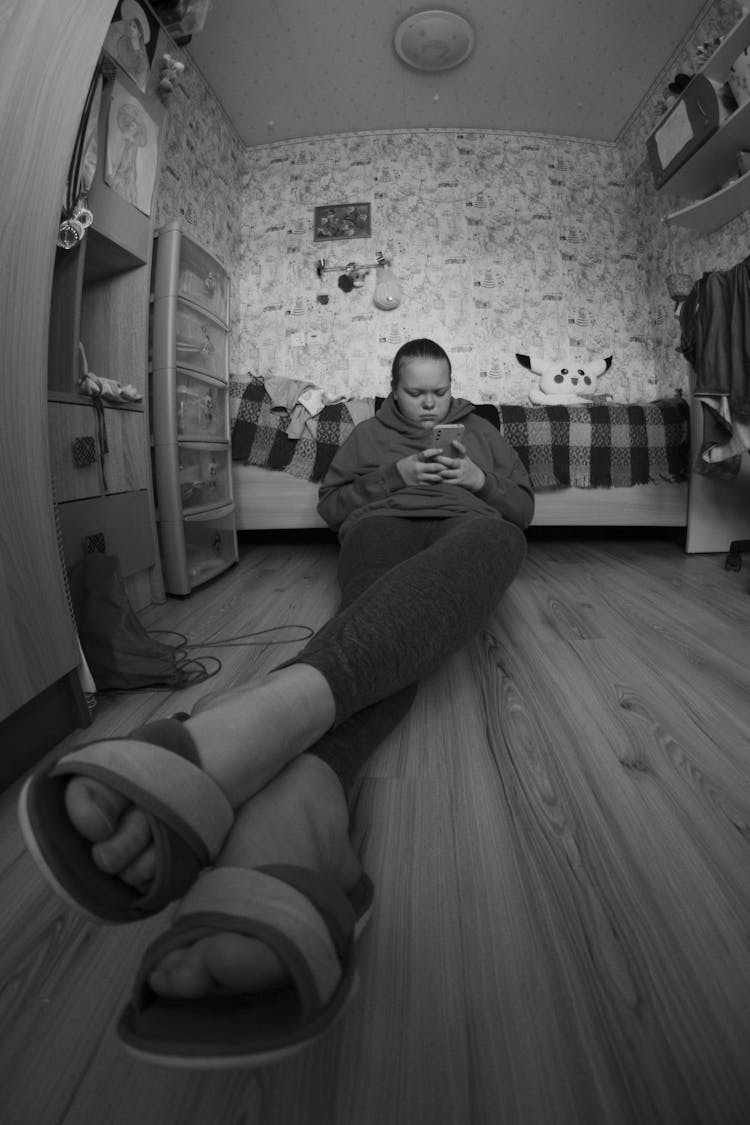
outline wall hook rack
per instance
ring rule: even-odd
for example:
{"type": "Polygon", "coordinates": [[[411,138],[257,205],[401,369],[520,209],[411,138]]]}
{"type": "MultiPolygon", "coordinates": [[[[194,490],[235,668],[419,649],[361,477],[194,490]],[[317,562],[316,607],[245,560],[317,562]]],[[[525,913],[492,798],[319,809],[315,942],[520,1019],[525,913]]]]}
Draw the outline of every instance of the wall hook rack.
{"type": "Polygon", "coordinates": [[[376,256],[377,260],[373,263],[359,264],[355,262],[350,262],[346,264],[328,264],[327,259],[319,258],[316,267],[316,272],[319,279],[327,272],[336,272],[350,276],[369,269],[391,265],[391,260],[385,257],[379,250],[376,256]]]}

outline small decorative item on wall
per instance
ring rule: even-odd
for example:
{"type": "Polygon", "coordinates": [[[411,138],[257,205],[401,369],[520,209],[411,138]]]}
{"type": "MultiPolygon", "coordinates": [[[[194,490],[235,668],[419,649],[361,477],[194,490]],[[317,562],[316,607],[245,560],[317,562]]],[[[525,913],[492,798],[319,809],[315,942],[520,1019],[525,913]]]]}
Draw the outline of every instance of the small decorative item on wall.
{"type": "Polygon", "coordinates": [[[314,209],[314,241],[326,241],[357,238],[371,238],[371,205],[367,203],[351,203],[347,204],[320,206],[314,209]]]}

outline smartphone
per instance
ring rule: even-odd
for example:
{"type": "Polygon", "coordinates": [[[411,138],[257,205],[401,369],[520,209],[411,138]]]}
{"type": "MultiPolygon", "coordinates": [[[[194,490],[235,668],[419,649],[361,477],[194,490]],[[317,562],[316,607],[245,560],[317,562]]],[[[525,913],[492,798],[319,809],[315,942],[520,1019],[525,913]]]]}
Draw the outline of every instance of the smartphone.
{"type": "Polygon", "coordinates": [[[440,447],[446,456],[457,457],[461,455],[453,448],[452,443],[455,440],[461,440],[463,436],[465,428],[463,424],[449,424],[438,424],[433,427],[432,431],[430,447],[440,447]]]}

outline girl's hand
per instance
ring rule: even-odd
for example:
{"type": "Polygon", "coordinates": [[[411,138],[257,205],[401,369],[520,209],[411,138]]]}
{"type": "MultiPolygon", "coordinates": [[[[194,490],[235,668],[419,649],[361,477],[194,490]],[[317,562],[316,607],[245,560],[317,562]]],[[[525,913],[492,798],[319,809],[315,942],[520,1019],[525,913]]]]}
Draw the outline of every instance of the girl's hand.
{"type": "Polygon", "coordinates": [[[485,473],[467,455],[466,450],[461,442],[454,440],[451,445],[457,450],[459,456],[453,457],[442,455],[437,458],[437,462],[441,466],[442,482],[459,485],[474,493],[478,492],[484,485],[486,478],[485,473]]]}
{"type": "Polygon", "coordinates": [[[407,486],[413,485],[426,486],[439,483],[443,480],[444,467],[436,458],[442,451],[438,448],[430,448],[403,458],[396,463],[396,467],[407,486]]]}

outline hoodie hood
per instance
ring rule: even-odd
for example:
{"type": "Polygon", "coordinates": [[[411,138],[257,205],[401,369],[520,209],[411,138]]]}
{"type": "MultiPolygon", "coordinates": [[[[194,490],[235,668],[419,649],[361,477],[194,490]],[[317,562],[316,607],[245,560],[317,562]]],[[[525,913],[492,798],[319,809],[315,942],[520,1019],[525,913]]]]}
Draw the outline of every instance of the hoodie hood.
{"type": "MultiPolygon", "coordinates": [[[[400,410],[392,394],[389,394],[375,414],[378,421],[388,428],[404,435],[424,437],[427,430],[417,422],[407,419],[400,410]]],[[[440,424],[457,422],[464,418],[475,410],[473,404],[466,400],[458,398],[452,398],[449,410],[445,417],[440,420],[440,424]]]]}

